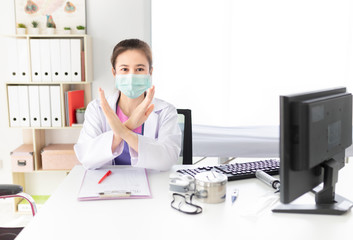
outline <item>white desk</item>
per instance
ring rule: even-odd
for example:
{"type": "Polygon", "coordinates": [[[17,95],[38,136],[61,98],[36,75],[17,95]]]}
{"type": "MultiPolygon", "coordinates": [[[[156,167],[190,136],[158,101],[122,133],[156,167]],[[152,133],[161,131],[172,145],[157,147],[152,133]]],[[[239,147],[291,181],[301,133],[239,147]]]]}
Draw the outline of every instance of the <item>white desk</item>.
{"type": "MultiPolygon", "coordinates": [[[[76,166],[70,173],[40,211],[18,237],[18,239],[101,239],[269,239],[273,240],[280,239],[292,240],[317,239],[324,240],[341,239],[352,239],[353,216],[351,212],[342,216],[334,216],[272,213],[268,207],[257,216],[249,214],[250,209],[264,205],[261,196],[273,189],[256,179],[251,179],[228,182],[226,202],[219,204],[203,204],[203,213],[199,215],[187,215],[174,210],[169,206],[172,198],[168,188],[168,172],[160,173],[149,173],[151,189],[153,195],[153,199],[91,201],[81,202],[77,201],[77,196],[84,170],[81,166],[76,166]],[[230,200],[230,193],[236,186],[240,191],[238,199],[232,206],[230,200]]],[[[336,192],[349,199],[353,199],[352,185],[353,181],[353,163],[341,170],[336,192]]],[[[311,194],[306,197],[311,198],[311,194]]]]}

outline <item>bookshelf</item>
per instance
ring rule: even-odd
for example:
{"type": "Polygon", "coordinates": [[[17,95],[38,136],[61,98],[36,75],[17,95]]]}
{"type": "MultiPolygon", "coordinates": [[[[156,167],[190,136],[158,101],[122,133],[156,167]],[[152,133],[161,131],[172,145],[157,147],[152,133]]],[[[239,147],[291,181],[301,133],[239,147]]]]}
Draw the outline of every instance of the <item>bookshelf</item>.
{"type": "MultiPolygon", "coordinates": [[[[5,83],[8,118],[9,128],[21,128],[23,144],[33,144],[33,153],[34,169],[30,172],[12,172],[13,183],[18,184],[24,187],[24,191],[26,192],[26,174],[33,174],[45,172],[48,173],[61,171],[68,173],[71,169],[55,170],[47,170],[42,168],[41,150],[46,146],[45,132],[49,130],[76,129],[80,129],[82,126],[67,126],[65,119],[65,92],[73,90],[84,90],[84,102],[85,108],[92,98],[92,92],[91,85],[93,79],[92,54],[92,46],[91,37],[87,35],[6,35],[5,37],[10,41],[17,41],[17,39],[21,39],[25,44],[25,53],[19,56],[26,56],[26,68],[25,68],[28,79],[24,80],[17,75],[17,78],[13,77],[14,73],[10,68],[5,83]],[[11,104],[9,98],[9,93],[8,89],[12,86],[57,86],[60,90],[60,106],[61,122],[60,126],[15,126],[11,125],[10,112],[11,104]],[[32,62],[33,52],[31,48],[31,40],[62,40],[60,39],[70,40],[72,39],[79,40],[81,53],[80,71],[81,77],[80,81],[63,81],[59,80],[53,81],[53,79],[42,81],[34,80],[33,69],[34,63],[32,62]]],[[[14,203],[15,207],[15,211],[18,211],[18,204],[21,199],[15,198],[14,203]]],[[[20,74],[21,70],[16,72],[20,74]]]]}

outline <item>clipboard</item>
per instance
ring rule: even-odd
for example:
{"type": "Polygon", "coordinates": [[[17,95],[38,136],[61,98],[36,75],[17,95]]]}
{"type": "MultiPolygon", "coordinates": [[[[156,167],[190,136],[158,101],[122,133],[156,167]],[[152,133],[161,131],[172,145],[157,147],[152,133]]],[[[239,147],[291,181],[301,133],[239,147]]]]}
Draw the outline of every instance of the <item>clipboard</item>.
{"type": "Polygon", "coordinates": [[[151,194],[149,182],[147,173],[146,169],[142,168],[128,167],[119,167],[117,168],[108,168],[92,170],[86,170],[82,180],[81,186],[78,195],[78,200],[81,201],[97,200],[120,199],[133,199],[152,198],[151,194]],[[99,184],[98,183],[101,178],[105,175],[109,169],[112,173],[99,184]]]}

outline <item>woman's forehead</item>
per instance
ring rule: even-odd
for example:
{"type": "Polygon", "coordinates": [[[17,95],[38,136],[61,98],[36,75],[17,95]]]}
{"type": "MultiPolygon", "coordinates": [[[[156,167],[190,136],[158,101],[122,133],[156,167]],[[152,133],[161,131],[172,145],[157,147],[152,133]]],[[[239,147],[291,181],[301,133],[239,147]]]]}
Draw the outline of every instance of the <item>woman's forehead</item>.
{"type": "Polygon", "coordinates": [[[148,61],[146,56],[142,51],[138,50],[127,50],[117,56],[116,62],[116,66],[124,65],[128,66],[132,66],[141,65],[148,66],[148,61]]]}

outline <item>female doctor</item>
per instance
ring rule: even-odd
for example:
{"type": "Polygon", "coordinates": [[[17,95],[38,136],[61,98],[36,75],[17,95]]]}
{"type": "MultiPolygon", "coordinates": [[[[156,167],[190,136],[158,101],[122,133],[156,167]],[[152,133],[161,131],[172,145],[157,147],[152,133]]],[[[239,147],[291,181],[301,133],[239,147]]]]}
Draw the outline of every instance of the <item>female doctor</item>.
{"type": "Polygon", "coordinates": [[[111,56],[112,72],[115,78],[115,85],[118,90],[115,94],[106,98],[103,90],[99,88],[99,97],[88,104],[86,111],[84,124],[77,143],[74,147],[76,155],[86,169],[95,169],[107,165],[127,165],[164,171],[169,170],[177,161],[179,156],[181,143],[181,132],[177,120],[177,112],[174,106],[164,101],[154,98],[155,88],[151,83],[152,67],[152,56],[150,48],[145,42],[137,39],[122,40],[115,47],[111,56]]]}

